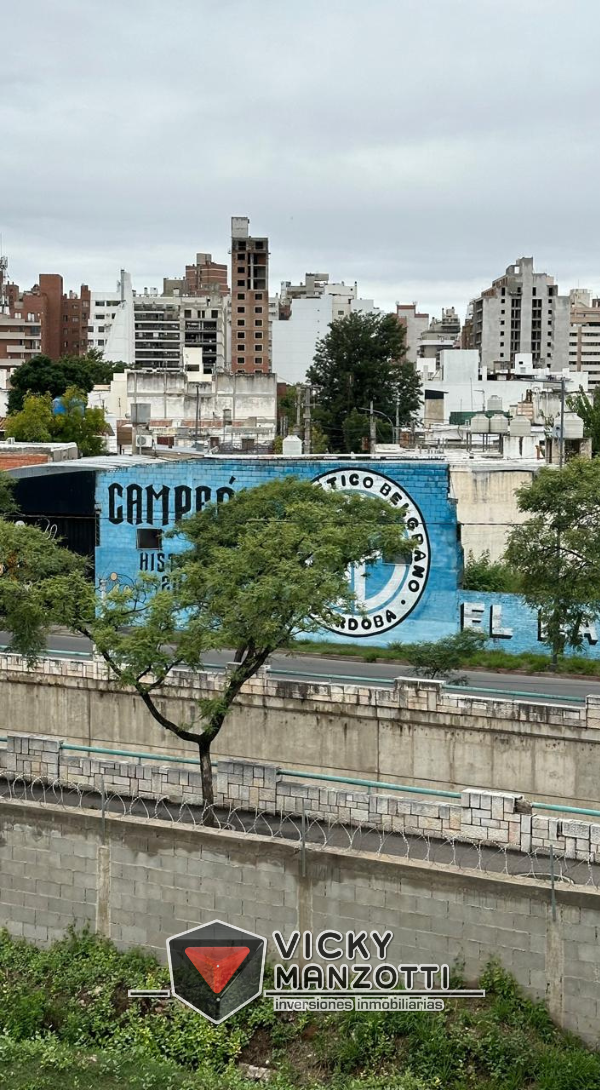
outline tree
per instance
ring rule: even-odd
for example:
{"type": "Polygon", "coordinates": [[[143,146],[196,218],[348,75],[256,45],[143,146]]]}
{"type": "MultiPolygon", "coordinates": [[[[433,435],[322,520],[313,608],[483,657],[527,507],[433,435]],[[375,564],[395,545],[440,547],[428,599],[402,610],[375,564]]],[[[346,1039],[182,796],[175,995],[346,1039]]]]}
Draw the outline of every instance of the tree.
{"type": "Polygon", "coordinates": [[[352,313],[330,325],[328,334],[317,344],[313,365],[309,369],[307,376],[315,391],[315,418],[329,437],[330,449],[341,451],[348,450],[344,430],[345,421],[354,412],[363,414],[373,400],[374,409],[385,414],[395,421],[397,406],[400,426],[414,421],[421,402],[421,381],[413,365],[405,360],[404,330],[393,315],[352,313]]]}
{"type": "Polygon", "coordinates": [[[52,399],[65,393],[68,387],[74,386],[86,393],[90,392],[94,385],[110,383],[115,372],[124,370],[125,365],[121,363],[109,363],[102,361],[100,352],[91,349],[85,357],[65,356],[55,362],[45,355],[36,356],[16,369],[12,374],[8,399],[8,413],[13,414],[23,409],[25,396],[29,393],[38,394],[49,394],[52,399]]]}
{"type": "Polygon", "coordinates": [[[85,580],[85,561],[64,548],[43,531],[31,525],[18,525],[0,518],[0,625],[12,634],[10,648],[23,656],[32,664],[41,651],[45,649],[47,636],[53,624],[62,624],[71,611],[65,609],[65,603],[71,603],[72,587],[84,586],[87,600],[91,586],[85,580]]]}
{"type": "MultiPolygon", "coordinates": [[[[214,801],[210,750],[243,684],[257,672],[274,650],[285,645],[294,634],[316,631],[332,621],[336,611],[348,608],[353,600],[346,577],[348,565],[362,560],[407,558],[413,549],[401,513],[380,499],[325,489],[290,477],[237,493],[228,503],[209,505],[171,531],[184,547],[172,569],[170,587],[160,588],[155,576],[140,576],[132,586],[117,587],[99,599],[81,573],[59,581],[62,622],[91,638],[106,662],[116,684],[133,687],[154,719],[170,733],[197,746],[208,821],[214,801]],[[216,648],[234,650],[234,664],[227,675],[223,690],[215,698],[199,700],[189,721],[181,723],[169,718],[158,700],[166,680],[177,665],[199,670],[204,652],[216,648]]],[[[11,618],[19,633],[19,617],[11,618]]]]}
{"type": "Polygon", "coordinates": [[[576,413],[584,421],[584,434],[586,438],[591,438],[593,456],[600,455],[600,387],[596,387],[591,396],[581,389],[575,394],[567,397],[567,405],[570,410],[576,413]]]}
{"type": "Polygon", "coordinates": [[[47,443],[52,441],[53,414],[50,394],[29,394],[25,395],[23,407],[20,411],[8,416],[5,425],[5,435],[13,438],[19,442],[32,442],[47,443]]]}
{"type": "Polygon", "coordinates": [[[464,684],[467,678],[454,673],[458,668],[472,660],[485,644],[485,637],[483,633],[466,629],[460,632],[437,641],[423,642],[411,645],[404,645],[400,643],[394,643],[390,646],[396,650],[410,663],[414,666],[417,676],[452,681],[453,684],[464,684]]]}
{"type": "Polygon", "coordinates": [[[61,399],[64,412],[55,414],[53,418],[52,435],[56,442],[75,442],[82,456],[94,456],[102,453],[105,449],[105,436],[107,425],[103,409],[98,407],[90,408],[85,406],[85,395],[75,387],[68,387],[61,399]]]}
{"type": "Polygon", "coordinates": [[[86,408],[85,403],[85,394],[74,387],[69,387],[62,397],[63,413],[53,413],[50,394],[26,394],[23,409],[8,417],[5,426],[5,435],[14,437],[18,442],[75,442],[82,456],[92,456],[102,453],[105,448],[104,435],[107,427],[103,409],[97,408],[86,408]]]}
{"type": "Polygon", "coordinates": [[[521,575],[523,587],[522,594],[528,604],[539,612],[542,630],[556,660],[567,646],[581,646],[583,639],[582,629],[600,616],[600,461],[575,458],[562,469],[543,468],[531,483],[517,490],[518,510],[530,513],[531,518],[511,530],[505,556],[507,563],[521,575]]]}

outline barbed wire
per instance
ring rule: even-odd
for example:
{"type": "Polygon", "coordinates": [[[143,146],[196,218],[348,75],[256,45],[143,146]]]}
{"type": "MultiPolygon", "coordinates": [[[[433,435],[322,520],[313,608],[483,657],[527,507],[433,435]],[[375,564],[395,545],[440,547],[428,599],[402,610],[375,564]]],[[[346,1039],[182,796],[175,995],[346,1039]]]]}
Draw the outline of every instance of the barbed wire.
{"type": "Polygon", "coordinates": [[[474,871],[494,877],[528,878],[561,887],[572,886],[600,888],[600,866],[593,853],[577,859],[569,858],[563,850],[543,848],[526,851],[517,846],[445,835],[440,837],[419,829],[400,831],[385,827],[385,817],[381,828],[369,822],[345,822],[333,817],[317,817],[302,809],[303,800],[294,798],[297,812],[257,810],[246,807],[210,807],[186,801],[175,802],[167,796],[152,798],[140,795],[133,796],[113,790],[94,790],[88,786],[63,780],[47,781],[16,776],[0,778],[0,802],[26,802],[42,806],[62,806],[67,812],[72,810],[99,812],[104,816],[138,818],[194,828],[207,828],[247,835],[255,835],[297,844],[299,850],[330,848],[340,851],[354,851],[378,857],[384,856],[474,871]]]}

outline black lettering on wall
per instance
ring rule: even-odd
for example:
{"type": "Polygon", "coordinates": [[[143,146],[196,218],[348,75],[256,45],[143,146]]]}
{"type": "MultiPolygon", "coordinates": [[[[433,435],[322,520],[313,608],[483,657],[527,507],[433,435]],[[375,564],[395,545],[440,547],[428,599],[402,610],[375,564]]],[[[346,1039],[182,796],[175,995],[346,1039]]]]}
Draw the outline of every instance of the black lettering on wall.
{"type": "Polygon", "coordinates": [[[127,522],[133,525],[138,525],[143,521],[142,500],[142,487],[136,484],[127,485],[127,522]]]}
{"type": "Polygon", "coordinates": [[[157,490],[151,485],[146,488],[147,522],[151,524],[154,522],[154,503],[160,501],[162,508],[161,516],[162,526],[167,525],[169,520],[169,502],[170,488],[166,484],[157,490]]]}
{"type": "Polygon", "coordinates": [[[123,486],[116,482],[114,482],[109,485],[108,491],[109,505],[109,521],[114,524],[119,524],[123,522],[123,505],[115,501],[123,498],[123,486]]]}
{"type": "Polygon", "coordinates": [[[192,507],[192,495],[191,488],[186,485],[180,485],[175,487],[175,522],[179,521],[182,517],[190,512],[192,507]]]}

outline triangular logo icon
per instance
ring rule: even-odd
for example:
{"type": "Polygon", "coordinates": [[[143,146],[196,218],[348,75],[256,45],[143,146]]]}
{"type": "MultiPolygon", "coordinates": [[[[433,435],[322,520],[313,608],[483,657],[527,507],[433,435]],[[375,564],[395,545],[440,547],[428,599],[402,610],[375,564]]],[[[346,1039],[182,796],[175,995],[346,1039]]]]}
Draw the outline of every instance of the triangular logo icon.
{"type": "Polygon", "coordinates": [[[194,966],[214,993],[219,994],[225,987],[250,952],[249,946],[224,946],[206,947],[192,946],[185,948],[185,953],[194,966]]]}

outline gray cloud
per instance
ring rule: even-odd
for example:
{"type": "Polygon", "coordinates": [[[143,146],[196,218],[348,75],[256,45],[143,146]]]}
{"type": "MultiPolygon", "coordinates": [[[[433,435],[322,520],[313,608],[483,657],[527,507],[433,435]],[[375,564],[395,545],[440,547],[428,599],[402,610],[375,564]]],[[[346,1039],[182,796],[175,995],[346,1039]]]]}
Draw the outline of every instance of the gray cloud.
{"type": "Polygon", "coordinates": [[[368,6],[354,0],[284,4],[270,0],[171,0],[132,0],[91,5],[77,0],[32,0],[21,13],[7,0],[0,0],[3,52],[0,86],[1,231],[13,278],[28,286],[40,271],[62,271],[69,288],[85,281],[100,289],[113,285],[121,265],[131,270],[138,287],[159,284],[163,275],[179,274],[198,248],[226,261],[230,214],[249,214],[253,230],[271,236],[272,288],[309,270],[329,270],[333,277],[358,282],[362,292],[384,306],[415,299],[431,313],[453,303],[463,311],[469,297],[522,254],[534,254],[537,267],[555,275],[564,291],[577,283],[600,288],[600,232],[594,212],[600,156],[596,133],[600,9],[595,1],[521,0],[375,0],[368,6]]]}

